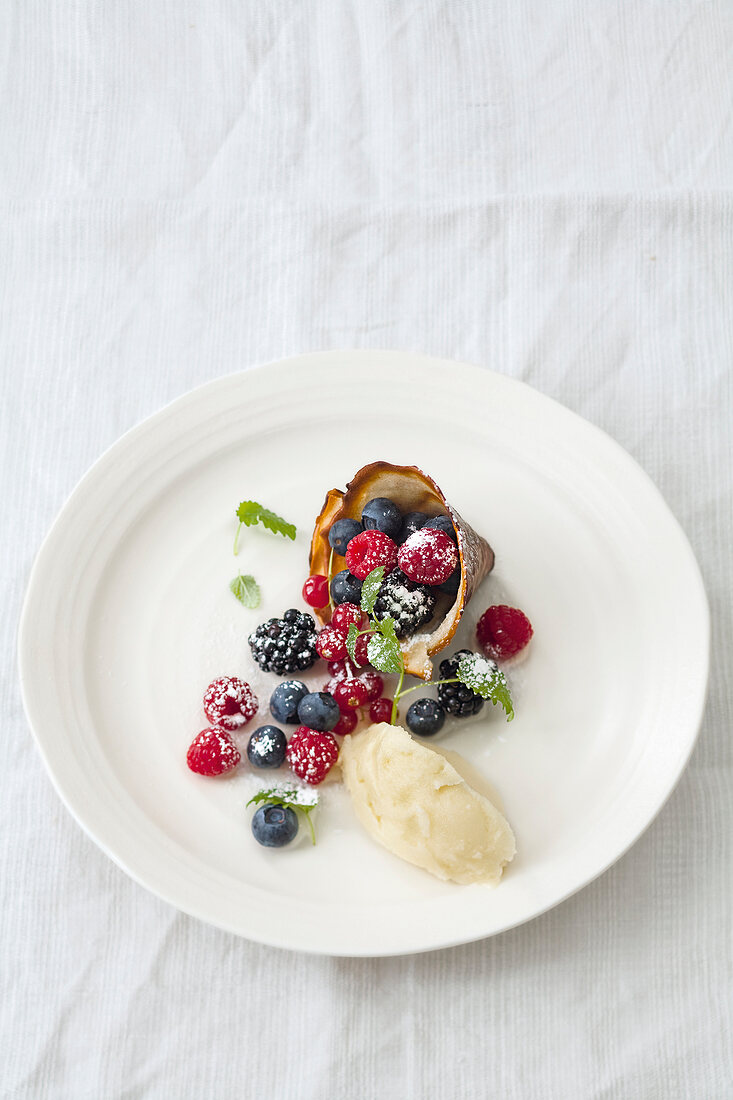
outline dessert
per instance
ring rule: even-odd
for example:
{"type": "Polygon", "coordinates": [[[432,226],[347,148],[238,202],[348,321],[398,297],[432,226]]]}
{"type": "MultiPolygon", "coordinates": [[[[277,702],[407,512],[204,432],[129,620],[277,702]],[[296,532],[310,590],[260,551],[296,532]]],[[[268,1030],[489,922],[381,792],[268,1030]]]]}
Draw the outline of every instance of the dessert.
{"type": "Polygon", "coordinates": [[[515,839],[508,822],[492,802],[469,785],[449,761],[433,750],[419,744],[401,727],[382,723],[373,725],[363,733],[345,740],[340,757],[341,770],[357,816],[372,837],[394,854],[442,879],[464,884],[481,883],[498,884],[505,866],[515,855],[515,839]]]}
{"type": "MultiPolygon", "coordinates": [[[[485,576],[493,569],[494,553],[488,543],[471,528],[451,506],[434,480],[416,467],[395,465],[379,460],[359,470],[345,490],[331,489],[315,524],[310,551],[310,575],[331,577],[330,592],[334,603],[360,603],[363,578],[355,574],[348,565],[351,544],[377,531],[381,536],[381,554],[390,551],[386,539],[397,545],[398,566],[409,579],[418,584],[427,576],[436,600],[433,617],[424,634],[414,632],[400,641],[407,673],[429,680],[432,674],[432,657],[448,645],[471,598],[485,576]],[[449,585],[448,590],[438,591],[441,585],[449,585]]],[[[326,608],[315,611],[317,617],[324,625],[328,617],[326,608]]],[[[384,569],[388,577],[392,570],[384,569]]]]}

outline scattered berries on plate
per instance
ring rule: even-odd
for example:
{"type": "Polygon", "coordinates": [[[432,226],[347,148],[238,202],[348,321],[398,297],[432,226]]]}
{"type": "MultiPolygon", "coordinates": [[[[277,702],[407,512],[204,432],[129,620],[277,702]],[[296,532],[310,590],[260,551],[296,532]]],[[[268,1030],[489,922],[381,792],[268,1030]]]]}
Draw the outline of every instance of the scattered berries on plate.
{"type": "Polygon", "coordinates": [[[426,529],[439,530],[446,534],[456,543],[457,541],[457,535],[452,521],[448,515],[443,514],[434,517],[430,517],[422,527],[426,529]]]}
{"type": "Polygon", "coordinates": [[[336,762],[339,753],[338,744],[331,732],[320,732],[300,725],[294,732],[289,741],[286,756],[288,763],[295,774],[306,783],[313,786],[320,784],[336,762]]]}
{"type": "Polygon", "coordinates": [[[302,591],[302,595],[305,603],[314,608],[322,608],[327,606],[329,602],[329,591],[328,580],[325,576],[316,574],[308,577],[304,583],[302,591]]]}
{"type": "Polygon", "coordinates": [[[252,818],[251,828],[254,837],[261,846],[276,848],[283,847],[292,841],[298,833],[299,826],[296,812],[290,807],[270,803],[266,803],[258,807],[252,818]]]}
{"type": "Polygon", "coordinates": [[[315,644],[316,652],[322,657],[328,661],[337,660],[346,657],[347,653],[346,642],[346,637],[344,633],[331,625],[327,625],[318,633],[315,644]]]}
{"type": "Polygon", "coordinates": [[[347,712],[352,709],[365,705],[368,700],[369,690],[366,684],[359,678],[339,680],[334,690],[333,697],[341,712],[347,712]]]}
{"type": "Polygon", "coordinates": [[[218,776],[230,771],[238,765],[241,759],[241,754],[227,732],[219,728],[211,727],[203,730],[195,737],[187,752],[187,763],[190,770],[198,774],[209,777],[218,776]]]}
{"type": "Polygon", "coordinates": [[[347,568],[334,575],[331,581],[330,591],[334,604],[339,605],[345,602],[360,605],[361,597],[362,581],[350,573],[347,568]]]}
{"type": "Polygon", "coordinates": [[[346,602],[335,607],[331,617],[331,625],[345,634],[347,633],[350,625],[356,625],[360,627],[366,624],[367,620],[365,614],[358,605],[346,602]]]}
{"type": "Polygon", "coordinates": [[[344,736],[352,733],[356,726],[358,721],[358,716],[355,710],[351,710],[347,712],[342,712],[337,724],[331,732],[340,736],[344,736]]]}
{"type": "Polygon", "coordinates": [[[480,647],[486,655],[496,660],[503,660],[515,656],[528,644],[533,634],[533,628],[527,616],[519,609],[504,605],[495,605],[488,608],[479,619],[476,630],[476,636],[480,647]]]}
{"type": "Polygon", "coordinates": [[[258,700],[248,683],[239,678],[225,676],[215,680],[207,687],[203,701],[204,711],[209,722],[229,732],[233,732],[246,724],[258,712],[258,700]]]}
{"type": "Polygon", "coordinates": [[[400,533],[402,525],[402,517],[400,509],[393,501],[383,497],[378,497],[371,500],[364,506],[361,519],[365,530],[376,530],[387,535],[392,539],[396,539],[400,533]]]}
{"type": "Polygon", "coordinates": [[[365,530],[350,541],[346,551],[345,559],[348,569],[352,575],[363,581],[376,567],[383,566],[387,573],[393,569],[397,560],[397,547],[392,538],[378,530],[365,530]]]}
{"type": "Polygon", "coordinates": [[[256,768],[278,768],[283,764],[287,746],[287,742],[284,732],[274,725],[265,725],[258,728],[251,734],[247,747],[247,757],[250,764],[256,768]]]}
{"type": "Polygon", "coordinates": [[[395,632],[398,637],[405,637],[415,633],[432,618],[436,603],[436,595],[426,586],[410,580],[401,569],[397,568],[384,577],[374,607],[374,616],[381,621],[389,614],[395,621],[395,632]]]}
{"type": "Polygon", "coordinates": [[[391,722],[392,706],[393,704],[391,699],[383,697],[370,704],[369,711],[370,720],[374,723],[391,722]]]}
{"type": "Polygon", "coordinates": [[[350,518],[342,518],[334,522],[330,528],[328,536],[329,544],[336,554],[344,556],[349,543],[354,537],[362,532],[363,528],[362,524],[357,520],[350,518]]]}
{"type": "Polygon", "coordinates": [[[420,736],[426,737],[436,735],[442,728],[445,721],[445,712],[441,704],[436,700],[425,696],[413,702],[408,709],[405,720],[408,727],[412,732],[420,736]]]}
{"type": "Polygon", "coordinates": [[[460,562],[457,547],[445,532],[431,528],[424,527],[408,538],[398,551],[398,561],[400,568],[408,578],[421,584],[438,585],[448,580],[460,562]]]}
{"type": "MultiPolygon", "coordinates": [[[[438,700],[445,711],[456,717],[467,717],[478,713],[483,707],[484,699],[461,682],[442,684],[438,686],[438,700]]],[[[442,661],[439,666],[441,679],[451,679],[455,677],[462,657],[471,655],[471,650],[460,650],[449,658],[442,661]]]]}
{"type": "Polygon", "coordinates": [[[333,695],[323,692],[310,692],[301,699],[298,705],[298,718],[301,725],[320,732],[329,731],[337,724],[340,716],[340,709],[333,695]]]}
{"type": "Polygon", "coordinates": [[[277,685],[270,698],[270,711],[276,721],[288,724],[298,724],[298,705],[301,700],[308,692],[307,686],[299,680],[288,680],[277,685]]]}
{"type": "Polygon", "coordinates": [[[259,625],[248,639],[253,657],[262,670],[282,674],[306,670],[314,664],[318,655],[316,648],[316,625],[312,616],[294,609],[290,609],[284,612],[282,618],[272,618],[259,625]]]}

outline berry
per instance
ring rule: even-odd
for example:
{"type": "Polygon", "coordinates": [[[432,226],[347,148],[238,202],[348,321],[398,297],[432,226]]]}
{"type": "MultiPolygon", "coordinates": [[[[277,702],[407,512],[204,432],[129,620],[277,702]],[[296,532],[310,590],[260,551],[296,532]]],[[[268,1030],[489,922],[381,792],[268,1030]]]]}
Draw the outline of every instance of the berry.
{"type": "Polygon", "coordinates": [[[374,672],[368,671],[359,674],[359,679],[366,687],[367,691],[366,702],[370,703],[379,699],[384,689],[384,682],[381,676],[374,672]]]}
{"type": "Polygon", "coordinates": [[[301,725],[320,732],[329,731],[336,725],[340,716],[340,710],[333,696],[325,692],[313,692],[305,695],[300,701],[298,707],[298,718],[301,725]]]}
{"type": "Polygon", "coordinates": [[[445,719],[445,712],[439,701],[426,697],[417,700],[411,704],[406,715],[406,724],[413,733],[425,737],[432,736],[438,733],[444,725],[445,719]]]}
{"type": "Polygon", "coordinates": [[[347,568],[332,576],[330,591],[334,603],[339,605],[345,602],[349,602],[355,604],[360,604],[361,598],[362,581],[351,574],[347,568]]]}
{"type": "Polygon", "coordinates": [[[270,711],[276,721],[288,724],[298,724],[298,705],[301,700],[308,692],[307,686],[302,682],[295,680],[289,680],[281,683],[275,688],[270,699],[270,711]]]}
{"type": "Polygon", "coordinates": [[[319,732],[301,725],[293,734],[289,742],[286,755],[287,760],[294,773],[305,782],[314,786],[322,782],[338,758],[338,744],[330,732],[319,732]]]}
{"type": "Polygon", "coordinates": [[[459,562],[459,555],[456,547],[448,535],[441,531],[425,527],[415,533],[399,548],[398,561],[400,567],[410,580],[423,584],[438,585],[449,579],[459,562]]]}
{"type": "Polygon", "coordinates": [[[533,634],[532,625],[524,613],[519,609],[503,605],[496,605],[488,608],[479,619],[476,630],[476,637],[481,648],[486,655],[496,660],[508,659],[521,651],[529,642],[533,634]]]}
{"type": "Polygon", "coordinates": [[[210,723],[227,731],[232,732],[245,725],[258,711],[258,701],[249,685],[238,677],[222,677],[212,682],[207,688],[203,700],[204,711],[210,723]]]}
{"type": "Polygon", "coordinates": [[[384,580],[380,588],[374,608],[374,616],[381,621],[388,614],[395,620],[395,632],[399,638],[414,634],[422,626],[429,622],[433,615],[437,598],[430,589],[410,580],[401,569],[394,569],[384,580]]]}
{"type": "Polygon", "coordinates": [[[404,542],[413,534],[427,523],[430,517],[426,513],[420,512],[409,512],[403,517],[400,534],[397,540],[401,545],[404,542]]]}
{"type": "Polygon", "coordinates": [[[340,717],[339,721],[332,731],[332,733],[344,736],[352,733],[358,722],[358,717],[355,710],[350,710],[347,712],[343,712],[340,717]]]}
{"type": "Polygon", "coordinates": [[[366,684],[361,679],[345,679],[339,681],[334,691],[333,697],[342,713],[346,713],[350,710],[364,705],[368,702],[369,690],[366,684]]]}
{"type": "Polygon", "coordinates": [[[327,624],[318,634],[315,645],[317,653],[326,660],[335,660],[346,657],[347,653],[346,644],[346,637],[343,632],[327,624]]]}
{"type": "MultiPolygon", "coordinates": [[[[483,708],[484,699],[462,683],[441,684],[438,687],[438,699],[445,711],[457,717],[466,717],[477,713],[483,708]]],[[[460,650],[451,657],[440,663],[440,678],[445,679],[451,679],[455,678],[461,658],[471,654],[471,650],[460,650]]]]}
{"type": "Polygon", "coordinates": [[[356,625],[360,627],[366,624],[366,616],[358,605],[346,602],[337,606],[332,613],[330,625],[342,632],[347,635],[350,624],[356,625]]]}
{"type": "Polygon", "coordinates": [[[277,848],[285,846],[293,840],[297,834],[299,828],[297,815],[292,808],[270,803],[266,803],[258,807],[252,819],[251,827],[253,835],[258,843],[266,847],[277,848]]]}
{"type": "Polygon", "coordinates": [[[452,539],[454,543],[457,543],[457,535],[452,521],[448,515],[443,514],[431,518],[422,526],[426,529],[439,530],[446,534],[452,539]]]}
{"type": "Polygon", "coordinates": [[[364,507],[362,513],[362,522],[365,530],[376,530],[388,535],[391,539],[395,539],[399,536],[402,524],[402,517],[399,507],[387,498],[380,497],[371,499],[364,507]]]}
{"type": "Polygon", "coordinates": [[[363,528],[362,524],[357,520],[350,518],[344,518],[335,521],[330,528],[328,536],[329,544],[336,554],[343,556],[351,539],[362,532],[363,528]]]}
{"type": "Polygon", "coordinates": [[[327,667],[331,676],[334,680],[338,680],[351,677],[356,675],[356,669],[348,657],[339,660],[329,661],[327,667]]]}
{"type": "Polygon", "coordinates": [[[238,765],[241,759],[241,754],[227,732],[219,728],[211,727],[203,730],[195,737],[187,752],[187,762],[189,769],[198,774],[211,777],[220,775],[230,771],[238,765]]]}
{"type": "Polygon", "coordinates": [[[369,708],[369,717],[373,723],[380,723],[382,722],[391,723],[392,705],[392,701],[388,698],[380,698],[371,704],[369,708]]]}
{"type": "Polygon", "coordinates": [[[459,564],[447,580],[438,586],[439,591],[444,592],[453,597],[456,596],[460,587],[461,579],[461,568],[459,564]]]}
{"type": "Polygon", "coordinates": [[[377,567],[384,566],[386,573],[394,568],[397,558],[397,547],[394,541],[387,535],[377,530],[366,530],[350,541],[346,554],[346,561],[349,571],[356,577],[363,580],[377,567]]]}
{"type": "Polygon", "coordinates": [[[258,626],[248,639],[253,656],[260,668],[277,674],[292,673],[299,670],[303,671],[311,667],[317,658],[315,621],[311,615],[290,608],[283,615],[281,619],[273,618],[258,626]]]}
{"type": "Polygon", "coordinates": [[[368,649],[369,640],[374,636],[374,631],[369,631],[368,633],[362,634],[357,638],[354,649],[355,658],[357,663],[360,667],[369,664],[368,649]]]}
{"type": "Polygon", "coordinates": [[[271,725],[264,725],[255,730],[251,735],[247,747],[247,758],[252,766],[258,768],[279,768],[284,761],[287,745],[285,734],[278,727],[271,725]]]}
{"type": "Polygon", "coordinates": [[[303,584],[302,594],[304,601],[310,606],[316,608],[322,608],[327,606],[329,602],[329,596],[328,579],[322,575],[310,575],[303,584]]]}

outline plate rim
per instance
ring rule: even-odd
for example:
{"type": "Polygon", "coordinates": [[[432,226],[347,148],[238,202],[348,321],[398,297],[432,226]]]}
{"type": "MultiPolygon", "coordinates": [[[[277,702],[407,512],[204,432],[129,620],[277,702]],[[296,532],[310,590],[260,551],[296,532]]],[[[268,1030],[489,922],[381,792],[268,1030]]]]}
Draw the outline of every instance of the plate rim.
{"type": "Polygon", "coordinates": [[[697,743],[705,711],[710,671],[710,608],[700,567],[686,533],[652,478],[625,448],[601,428],[567,406],[523,381],[486,366],[409,351],[378,349],[343,349],[308,352],[252,365],[192,387],[130,427],[101,452],[72,488],[58,511],[36,553],[28,578],[17,631],[17,657],[22,700],[27,722],[49,778],[64,806],[90,839],[135,882],[180,911],[230,933],[270,946],[319,956],[346,957],[392,957],[453,947],[501,934],[541,916],[591,884],[620,860],[650,827],[675,791],[697,743]],[[204,396],[258,374],[312,361],[339,360],[345,357],[396,364],[410,361],[432,370],[450,369],[467,374],[490,375],[501,384],[550,405],[606,443],[631,466],[657,498],[676,530],[680,550],[684,549],[689,576],[696,588],[695,597],[704,644],[703,674],[697,687],[695,715],[686,744],[664,795],[627,843],[588,878],[525,915],[489,931],[448,938],[441,934],[434,941],[413,947],[375,950],[360,948],[332,952],[304,943],[247,931],[176,896],[174,892],[150,882],[111,847],[84,814],[53,767],[41,734],[34,721],[30,668],[32,663],[34,603],[39,580],[60,526],[68,520],[68,511],[116,454],[128,448],[131,443],[204,396]]]}

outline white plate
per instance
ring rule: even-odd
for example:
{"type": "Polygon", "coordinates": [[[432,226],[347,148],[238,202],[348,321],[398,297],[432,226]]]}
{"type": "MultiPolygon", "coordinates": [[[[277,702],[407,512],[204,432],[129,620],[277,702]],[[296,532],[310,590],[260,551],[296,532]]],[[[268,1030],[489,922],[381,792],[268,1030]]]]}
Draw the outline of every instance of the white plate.
{"type": "Polygon", "coordinates": [[[257,941],[300,950],[341,955],[384,955],[436,948],[495,934],[544,912],[595,878],[636,841],[670,794],[689,756],[701,718],[708,670],[708,611],[701,579],[690,547],[652,482],[617,444],[581,418],[524,385],[483,369],[401,353],[351,352],[307,355],[218,380],[180,399],[123,437],[93,467],[68,500],[39,553],[30,582],[20,630],[20,667],[27,713],[49,772],[65,804],[98,845],[136,880],[184,911],[257,941]],[[517,836],[518,854],[498,889],[446,885],[392,857],[363,834],[340,787],[325,788],[316,845],[269,852],[253,842],[243,805],[254,783],[246,765],[234,779],[207,781],[187,771],[184,750],[204,723],[200,699],[206,683],[219,674],[241,674],[259,688],[264,722],[273,677],[253,673],[246,637],[258,622],[299,602],[312,524],[328,488],[344,484],[361,465],[376,458],[419,465],[434,476],[454,505],[494,545],[496,568],[483,584],[457,641],[470,645],[476,617],[490,603],[509,602],[524,607],[536,629],[527,659],[510,672],[518,717],[509,725],[489,706],[474,723],[448,725],[440,743],[463,752],[497,787],[517,836]],[[299,525],[296,544],[255,529],[244,532],[240,562],[262,582],[263,606],[247,612],[231,597],[233,509],[251,496],[299,525]]]}

